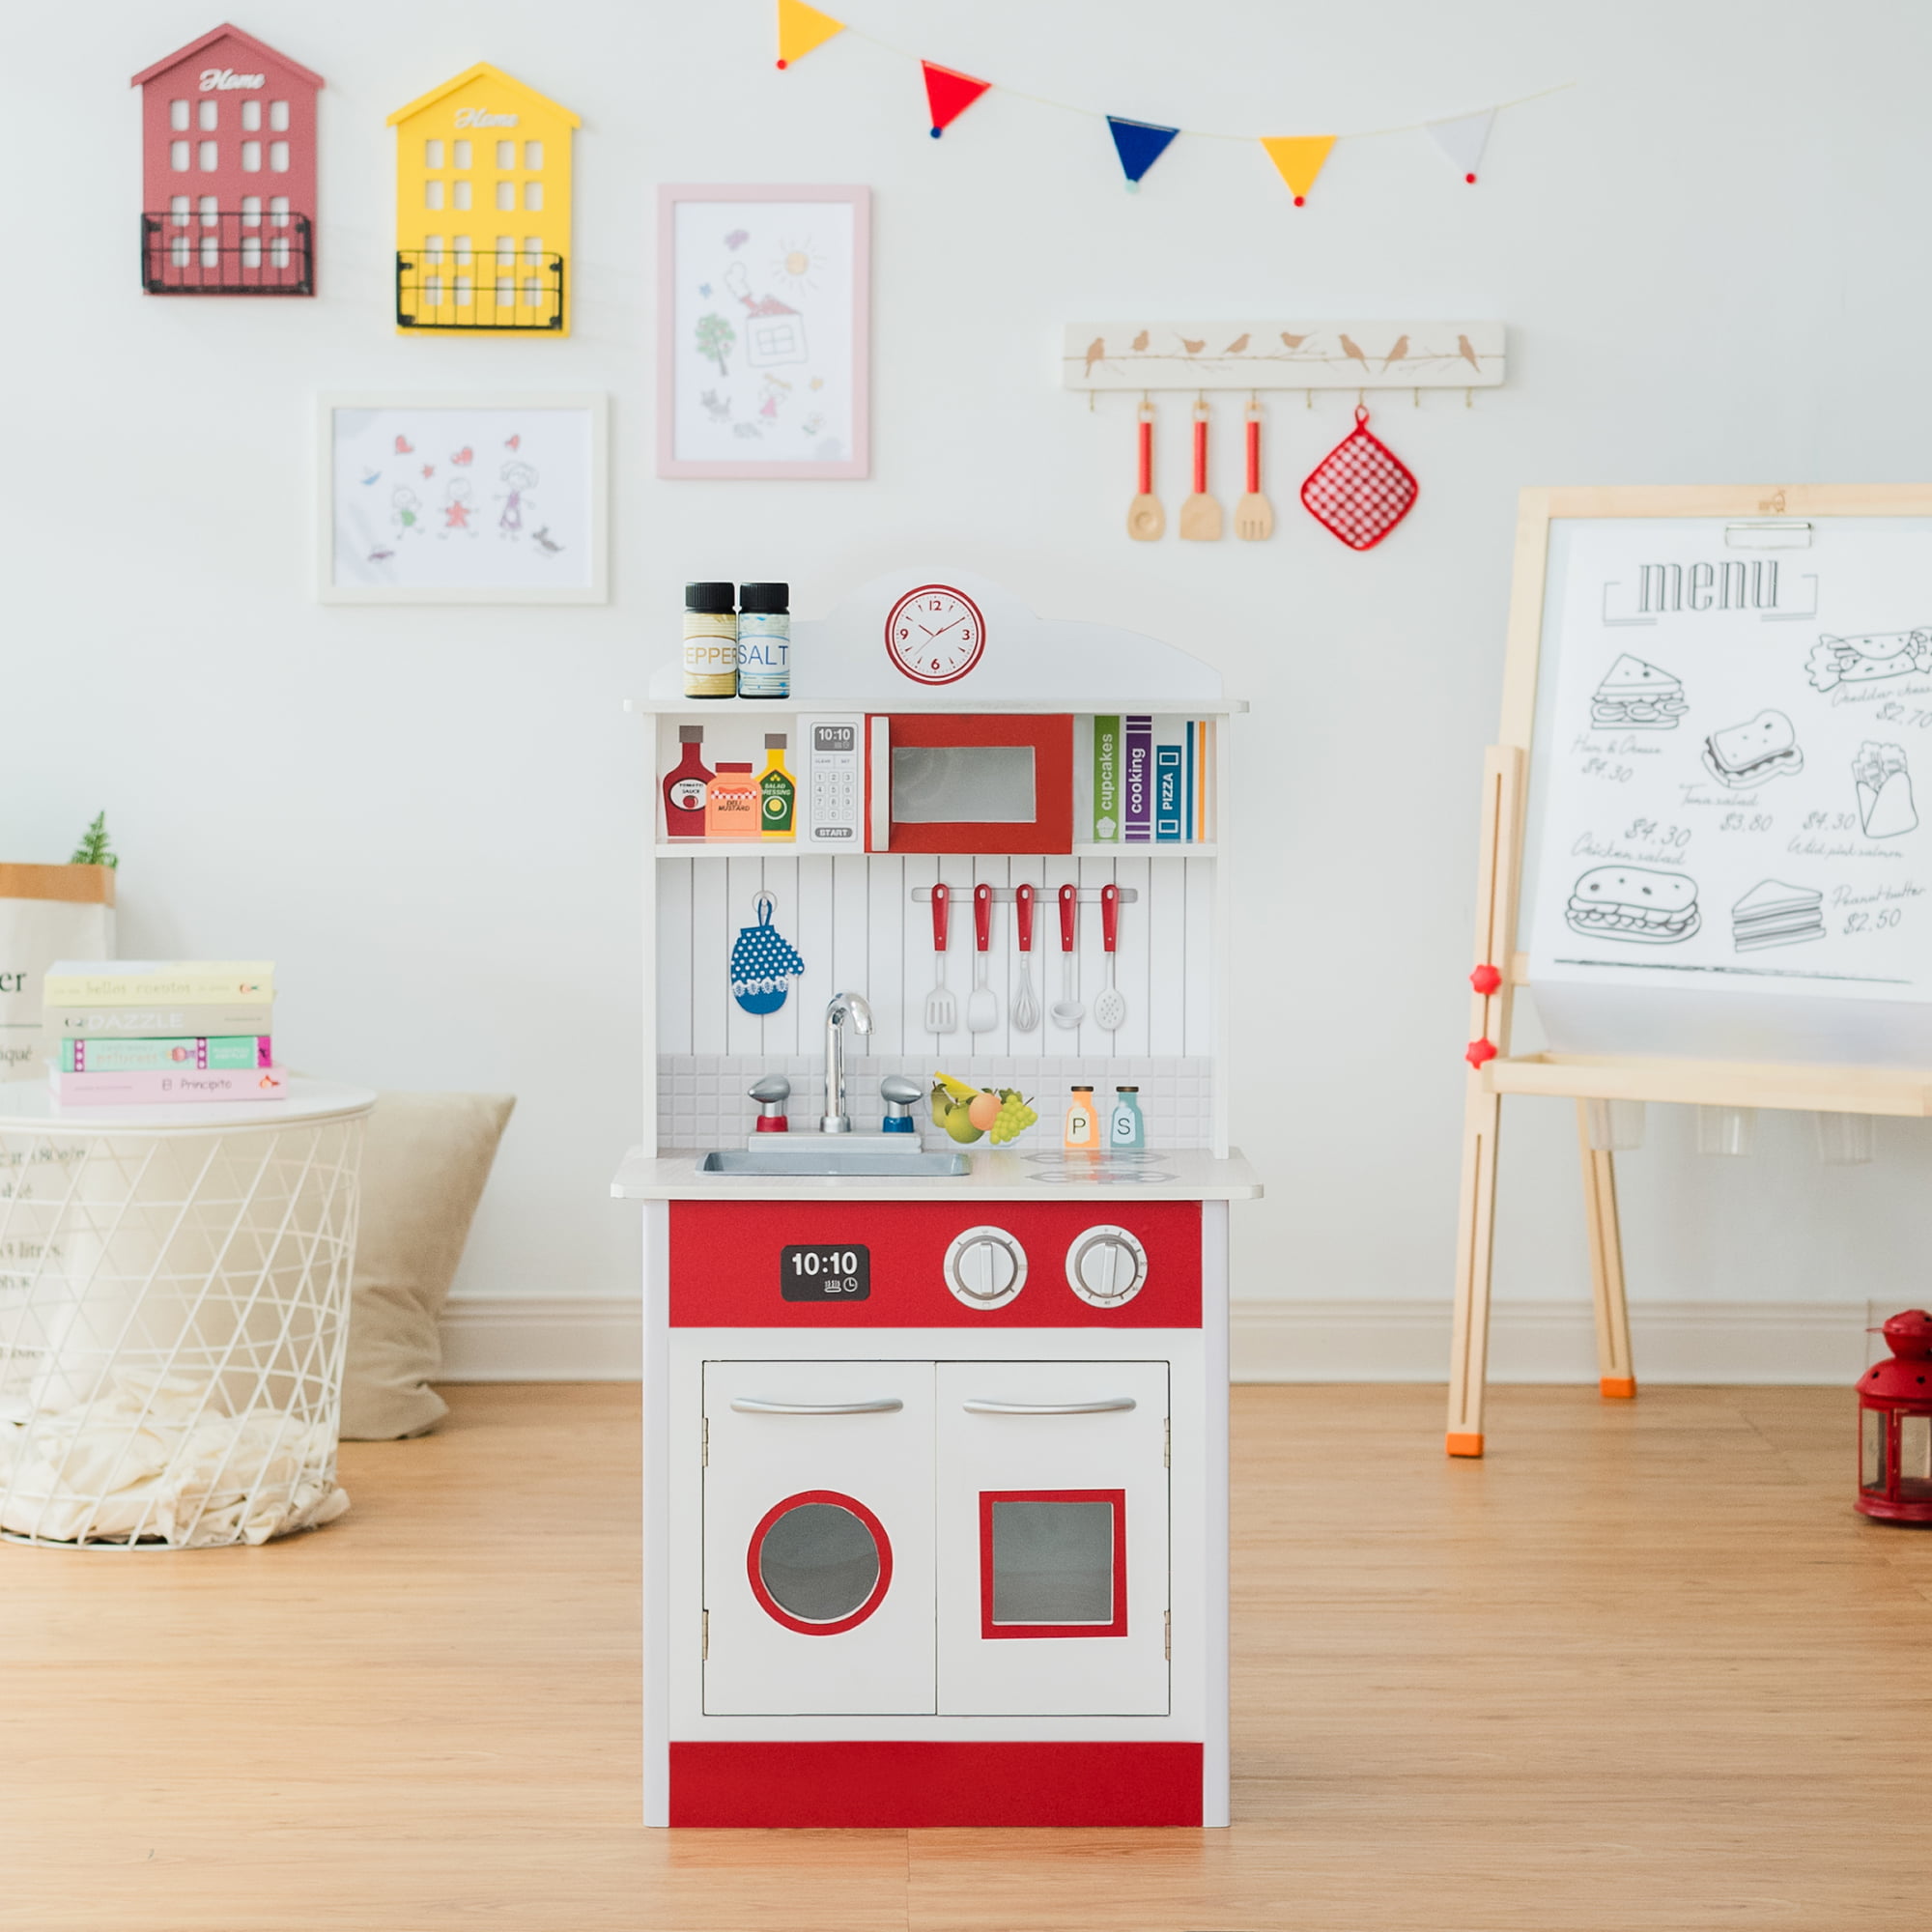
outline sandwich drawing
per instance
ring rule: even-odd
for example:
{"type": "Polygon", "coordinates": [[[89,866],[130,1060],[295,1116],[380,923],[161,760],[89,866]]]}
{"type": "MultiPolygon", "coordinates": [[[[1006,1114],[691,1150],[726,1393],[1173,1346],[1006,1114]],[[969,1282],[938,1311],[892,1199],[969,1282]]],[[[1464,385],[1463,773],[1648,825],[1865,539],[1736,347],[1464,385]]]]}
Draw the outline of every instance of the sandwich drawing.
{"type": "Polygon", "coordinates": [[[1594,726],[1656,729],[1674,729],[1688,709],[1681,683],[1668,671],[1627,653],[1617,658],[1592,696],[1591,722],[1594,726]]]}
{"type": "Polygon", "coordinates": [[[1886,838],[1903,836],[1917,829],[1918,822],[1907,762],[1902,746],[1865,740],[1852,765],[1862,831],[1867,838],[1886,838]]]}
{"type": "Polygon", "coordinates": [[[1605,866],[1586,871],[1577,878],[1565,911],[1566,922],[1577,933],[1643,944],[1674,944],[1690,939],[1701,925],[1696,884],[1689,875],[1633,867],[1605,866]]]}
{"type": "Polygon", "coordinates": [[[1932,630],[1919,630],[1847,638],[1821,636],[1809,654],[1805,672],[1814,688],[1825,693],[1841,684],[1861,685],[1913,672],[1932,672],[1932,630]]]}
{"type": "Polygon", "coordinates": [[[1740,952],[1803,943],[1826,937],[1826,930],[1822,916],[1822,894],[1818,891],[1766,878],[1744,895],[1732,907],[1734,950],[1740,952]]]}
{"type": "Polygon", "coordinates": [[[1706,769],[1722,784],[1735,790],[1752,787],[1776,778],[1794,776],[1804,770],[1804,758],[1790,720],[1782,711],[1767,710],[1739,724],[1714,732],[1705,740],[1701,756],[1706,769]]]}

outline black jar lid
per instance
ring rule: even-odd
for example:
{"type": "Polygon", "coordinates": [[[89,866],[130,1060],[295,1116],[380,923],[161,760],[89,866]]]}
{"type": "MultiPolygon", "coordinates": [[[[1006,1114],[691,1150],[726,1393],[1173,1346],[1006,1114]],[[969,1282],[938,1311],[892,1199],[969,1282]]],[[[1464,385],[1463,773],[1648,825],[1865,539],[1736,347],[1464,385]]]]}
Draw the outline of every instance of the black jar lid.
{"type": "Polygon", "coordinates": [[[685,607],[688,611],[711,614],[732,613],[735,609],[735,586],[729,582],[706,582],[686,583],[685,607]]]}
{"type": "Polygon", "coordinates": [[[785,582],[750,582],[739,586],[739,611],[756,614],[787,614],[789,603],[789,585],[785,582]]]}

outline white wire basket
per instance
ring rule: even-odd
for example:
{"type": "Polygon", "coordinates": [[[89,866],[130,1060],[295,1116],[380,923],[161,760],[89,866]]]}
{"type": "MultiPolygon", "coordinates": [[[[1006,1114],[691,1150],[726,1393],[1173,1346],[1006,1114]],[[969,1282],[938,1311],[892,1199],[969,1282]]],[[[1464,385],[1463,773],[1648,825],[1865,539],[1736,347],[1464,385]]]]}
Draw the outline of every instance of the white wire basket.
{"type": "Polygon", "coordinates": [[[349,1505],[334,1477],[366,1104],[354,1113],[161,1131],[118,1124],[0,1122],[0,1536],[11,1542],[126,1549],[185,1548],[258,1543],[332,1520],[349,1505]]]}

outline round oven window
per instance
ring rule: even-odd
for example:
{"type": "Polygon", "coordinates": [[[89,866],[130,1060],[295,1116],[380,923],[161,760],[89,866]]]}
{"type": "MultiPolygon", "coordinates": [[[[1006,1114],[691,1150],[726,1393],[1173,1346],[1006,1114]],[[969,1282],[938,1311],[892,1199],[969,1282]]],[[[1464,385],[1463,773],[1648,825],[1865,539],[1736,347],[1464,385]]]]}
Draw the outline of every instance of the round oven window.
{"type": "Polygon", "coordinates": [[[748,1554],[750,1583],[762,1607],[778,1622],[808,1634],[830,1634],[850,1629],[869,1616],[883,1598],[891,1577],[891,1548],[882,1524],[861,1502],[835,1492],[810,1492],[788,1497],[766,1514],[753,1533],[748,1554]]]}

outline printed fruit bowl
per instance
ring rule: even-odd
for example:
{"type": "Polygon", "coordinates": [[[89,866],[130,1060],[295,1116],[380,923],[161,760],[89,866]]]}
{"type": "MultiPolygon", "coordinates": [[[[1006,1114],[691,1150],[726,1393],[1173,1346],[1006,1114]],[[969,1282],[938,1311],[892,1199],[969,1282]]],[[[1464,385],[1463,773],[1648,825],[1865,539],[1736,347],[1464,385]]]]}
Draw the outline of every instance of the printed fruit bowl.
{"type": "Polygon", "coordinates": [[[1017,1090],[980,1089],[943,1073],[935,1073],[928,1104],[932,1122],[959,1145],[970,1145],[988,1135],[993,1146],[1006,1145],[1037,1122],[1038,1115],[1017,1090]]]}

